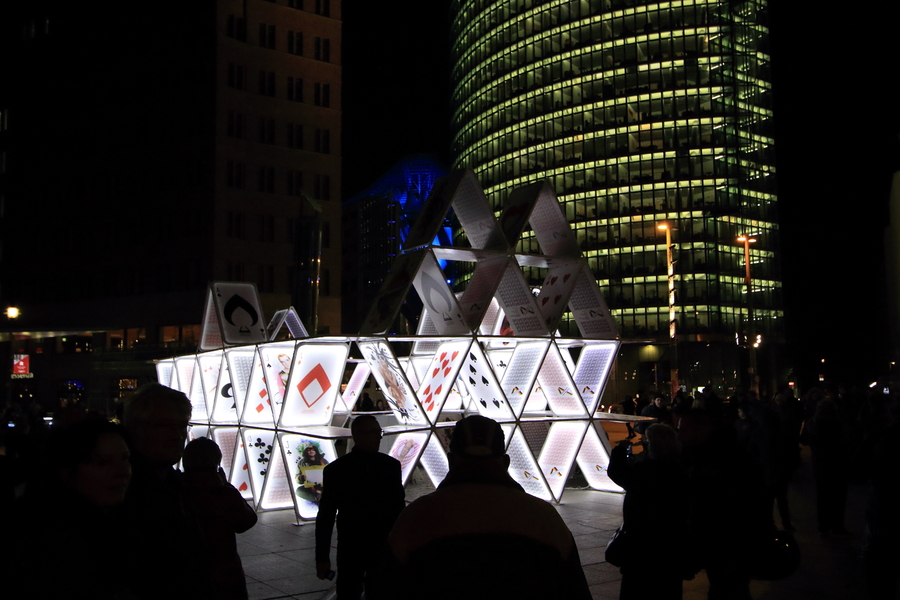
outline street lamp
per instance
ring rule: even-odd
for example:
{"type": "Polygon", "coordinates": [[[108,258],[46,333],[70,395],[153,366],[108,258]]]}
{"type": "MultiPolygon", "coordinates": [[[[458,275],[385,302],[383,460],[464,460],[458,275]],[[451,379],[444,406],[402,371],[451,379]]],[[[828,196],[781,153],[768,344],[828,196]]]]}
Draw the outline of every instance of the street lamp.
{"type": "Polygon", "coordinates": [[[20,313],[19,308],[12,306],[7,307],[5,313],[8,319],[15,319],[19,317],[20,313]]]}
{"type": "Polygon", "coordinates": [[[658,229],[665,231],[666,237],[666,258],[667,264],[668,286],[669,326],[669,334],[672,351],[671,375],[672,397],[674,399],[679,387],[678,376],[678,366],[677,343],[676,335],[675,286],[674,261],[673,257],[672,230],[668,223],[662,223],[658,225],[658,229]]]}
{"type": "Polygon", "coordinates": [[[749,355],[749,363],[750,389],[758,393],[758,380],[756,370],[756,349],[758,345],[758,341],[754,335],[754,325],[752,291],[752,281],[750,269],[750,252],[749,245],[756,242],[756,239],[748,235],[742,235],[737,238],[737,241],[743,243],[744,250],[745,270],[744,282],[746,286],[748,315],[747,336],[747,344],[749,355]]]}

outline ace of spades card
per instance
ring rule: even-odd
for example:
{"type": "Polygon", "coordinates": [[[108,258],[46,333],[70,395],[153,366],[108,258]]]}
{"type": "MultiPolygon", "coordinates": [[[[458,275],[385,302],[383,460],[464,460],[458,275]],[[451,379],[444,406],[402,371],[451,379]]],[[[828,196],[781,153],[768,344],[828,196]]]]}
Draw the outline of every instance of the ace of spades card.
{"type": "Polygon", "coordinates": [[[216,282],[211,285],[208,292],[201,339],[201,349],[213,349],[217,347],[245,344],[262,343],[268,341],[267,327],[263,315],[256,286],[250,283],[216,282]]]}
{"type": "Polygon", "coordinates": [[[508,419],[513,416],[502,389],[499,384],[488,360],[478,343],[474,343],[470,348],[459,374],[459,379],[465,387],[471,397],[473,405],[480,414],[491,418],[508,419]]]}
{"type": "Polygon", "coordinates": [[[417,393],[423,409],[431,422],[434,422],[451,388],[454,384],[461,365],[471,343],[469,339],[464,340],[447,342],[441,344],[424,376],[417,393]]]}

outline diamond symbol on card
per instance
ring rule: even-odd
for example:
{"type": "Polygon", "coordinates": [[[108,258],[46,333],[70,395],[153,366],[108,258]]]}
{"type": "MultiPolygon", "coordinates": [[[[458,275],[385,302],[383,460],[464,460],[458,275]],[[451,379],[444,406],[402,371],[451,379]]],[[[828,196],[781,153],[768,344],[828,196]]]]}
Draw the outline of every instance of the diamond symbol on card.
{"type": "Polygon", "coordinates": [[[333,387],[321,363],[319,363],[309,371],[297,385],[296,387],[307,407],[311,407],[327,392],[333,387]]]}
{"type": "Polygon", "coordinates": [[[260,404],[256,406],[256,410],[258,414],[259,413],[263,411],[265,407],[265,405],[261,403],[260,404]]]}

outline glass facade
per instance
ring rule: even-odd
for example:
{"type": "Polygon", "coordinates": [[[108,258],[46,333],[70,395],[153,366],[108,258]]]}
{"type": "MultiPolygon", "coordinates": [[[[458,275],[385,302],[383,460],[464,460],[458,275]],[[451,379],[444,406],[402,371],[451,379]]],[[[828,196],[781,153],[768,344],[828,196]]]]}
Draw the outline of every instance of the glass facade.
{"type": "MultiPolygon", "coordinates": [[[[675,280],[675,316],[678,341],[742,343],[751,335],[775,343],[783,338],[776,213],[774,150],[766,1],[687,0],[670,2],[629,0],[458,0],[453,3],[453,166],[474,170],[495,210],[513,188],[546,179],[555,189],[625,338],[667,340],[670,332],[666,234],[658,225],[671,226],[675,280]],[[746,298],[744,247],[736,238],[747,233],[757,241],[750,246],[752,298],[746,298]]],[[[520,251],[538,251],[527,238],[520,251]]]]}

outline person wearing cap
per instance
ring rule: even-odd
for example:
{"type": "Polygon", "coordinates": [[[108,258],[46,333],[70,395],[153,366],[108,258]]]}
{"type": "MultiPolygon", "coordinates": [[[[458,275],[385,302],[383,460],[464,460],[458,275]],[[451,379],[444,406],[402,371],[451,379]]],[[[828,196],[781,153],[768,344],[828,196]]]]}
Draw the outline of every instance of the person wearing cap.
{"type": "Polygon", "coordinates": [[[369,600],[378,597],[374,586],[374,577],[383,557],[388,535],[395,520],[405,505],[400,461],[378,451],[383,433],[378,420],[369,414],[355,417],[350,428],[354,445],[351,451],[326,466],[323,473],[322,493],[316,520],[316,541],[315,556],[317,576],[321,579],[332,576],[330,556],[332,534],[336,520],[338,532],[336,597],[341,600],[359,600],[364,588],[369,600]]]}
{"type": "Polygon", "coordinates": [[[472,599],[505,598],[545,600],[549,598],[591,599],[573,536],[558,513],[549,503],[529,495],[508,473],[510,458],[505,452],[504,434],[499,424],[488,418],[475,415],[458,421],[451,437],[448,474],[437,490],[412,502],[399,517],[389,537],[390,555],[386,578],[392,598],[472,599]]]}

